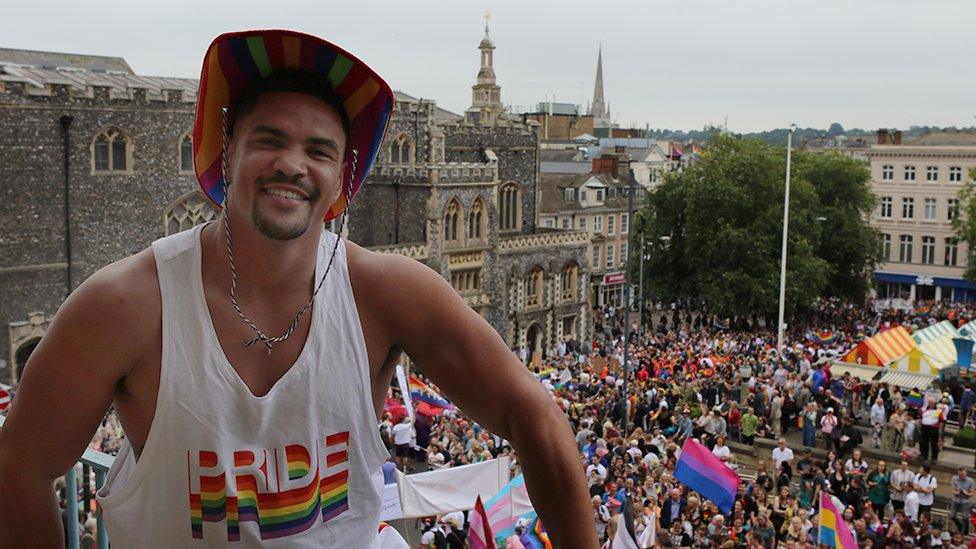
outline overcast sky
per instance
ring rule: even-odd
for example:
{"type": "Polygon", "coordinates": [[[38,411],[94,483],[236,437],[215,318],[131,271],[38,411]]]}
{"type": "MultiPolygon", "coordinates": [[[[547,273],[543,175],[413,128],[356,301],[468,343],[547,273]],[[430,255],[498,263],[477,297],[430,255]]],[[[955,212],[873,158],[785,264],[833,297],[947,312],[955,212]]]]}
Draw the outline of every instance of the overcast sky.
{"type": "Polygon", "coordinates": [[[485,12],[490,12],[491,35],[495,43],[495,68],[505,104],[531,105],[549,98],[584,105],[592,98],[598,45],[603,43],[605,94],[618,124],[689,130],[727,121],[730,130],[742,132],[797,125],[826,128],[831,122],[868,129],[916,125],[969,126],[976,124],[976,0],[731,0],[600,2],[425,0],[369,2],[213,0],[150,2],[28,0],[8,2],[0,19],[0,47],[121,56],[140,74],[197,78],[205,47],[220,32],[250,28],[292,28],[325,37],[361,56],[397,89],[437,101],[442,107],[461,113],[470,103],[470,87],[476,78],[485,12]]]}

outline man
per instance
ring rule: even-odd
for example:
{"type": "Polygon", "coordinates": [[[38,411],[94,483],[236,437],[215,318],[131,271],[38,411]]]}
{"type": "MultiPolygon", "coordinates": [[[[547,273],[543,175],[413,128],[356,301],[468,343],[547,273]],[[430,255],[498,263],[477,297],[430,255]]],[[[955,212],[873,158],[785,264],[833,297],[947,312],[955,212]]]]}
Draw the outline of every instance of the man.
{"type": "Polygon", "coordinates": [[[890,481],[890,485],[891,500],[893,507],[896,511],[904,509],[905,497],[914,488],[914,480],[915,474],[908,469],[909,463],[905,460],[901,460],[900,467],[891,473],[890,481]]]}
{"type": "Polygon", "coordinates": [[[62,306],[26,368],[17,399],[0,436],[0,539],[13,547],[55,547],[64,544],[51,483],[78,459],[107,408],[114,403],[128,436],[99,499],[114,547],[185,547],[202,538],[212,545],[237,539],[247,547],[287,531],[286,546],[372,547],[376,536],[383,487],[375,474],[387,456],[375,426],[401,350],[466,413],[516,447],[533,503],[557,547],[595,547],[595,533],[573,438],[566,418],[538,381],[515,359],[499,336],[437,273],[408,258],[370,252],[322,230],[323,222],[343,216],[375,161],[393,104],[393,90],[364,63],[325,40],[289,31],[248,31],[218,36],[204,58],[193,139],[195,166],[203,191],[224,210],[218,221],[157,241],[151,248],[104,268],[84,282],[62,306]],[[229,498],[239,486],[255,487],[257,509],[240,508],[239,524],[232,530],[229,498]],[[284,516],[273,524],[247,517],[284,516]]]}
{"type": "Polygon", "coordinates": [[[956,525],[957,529],[968,535],[969,525],[969,516],[974,486],[973,480],[968,477],[966,468],[960,466],[956,476],[951,477],[951,485],[953,497],[950,506],[950,513],[949,517],[956,525]]]}
{"type": "Polygon", "coordinates": [[[859,447],[862,443],[863,439],[859,429],[853,423],[851,417],[845,416],[842,421],[842,425],[838,434],[836,441],[838,448],[837,454],[838,458],[842,459],[850,452],[854,449],[859,447]]]}
{"type": "Polygon", "coordinates": [[[412,457],[411,459],[412,448],[415,443],[417,435],[413,422],[409,416],[404,416],[398,424],[393,427],[393,440],[395,448],[395,459],[398,467],[405,472],[412,468],[412,457]]]}
{"type": "Polygon", "coordinates": [[[778,442],[778,446],[772,450],[772,457],[774,464],[774,470],[779,470],[782,463],[788,462],[792,468],[792,462],[794,458],[793,450],[786,445],[786,439],[781,437],[778,442]]]}
{"type": "Polygon", "coordinates": [[[759,418],[754,412],[754,408],[750,406],[742,417],[742,428],[743,442],[748,445],[752,446],[756,433],[757,427],[759,423],[759,418]]]}
{"type": "Polygon", "coordinates": [[[661,518],[660,520],[662,528],[669,528],[673,521],[680,521],[681,516],[687,506],[687,501],[681,497],[679,489],[670,489],[669,498],[661,505],[661,518]]]}
{"type": "Polygon", "coordinates": [[[938,484],[936,478],[930,473],[930,466],[926,464],[922,466],[922,470],[915,478],[914,482],[915,486],[915,490],[918,494],[919,513],[925,513],[931,518],[931,510],[934,500],[934,493],[938,484]]]}
{"type": "Polygon", "coordinates": [[[967,383],[962,394],[960,404],[960,409],[959,428],[964,428],[974,405],[976,405],[976,392],[974,392],[970,384],[967,383]]]}
{"type": "Polygon", "coordinates": [[[887,421],[886,415],[886,411],[884,406],[884,402],[881,398],[877,398],[870,411],[870,422],[872,429],[872,445],[875,449],[880,448],[880,441],[883,428],[887,421]]]}
{"type": "Polygon", "coordinates": [[[943,411],[941,404],[937,405],[932,398],[926,398],[926,406],[921,413],[921,429],[919,441],[920,445],[920,459],[927,462],[931,456],[932,463],[938,461],[940,430],[941,424],[944,419],[943,411]]]}

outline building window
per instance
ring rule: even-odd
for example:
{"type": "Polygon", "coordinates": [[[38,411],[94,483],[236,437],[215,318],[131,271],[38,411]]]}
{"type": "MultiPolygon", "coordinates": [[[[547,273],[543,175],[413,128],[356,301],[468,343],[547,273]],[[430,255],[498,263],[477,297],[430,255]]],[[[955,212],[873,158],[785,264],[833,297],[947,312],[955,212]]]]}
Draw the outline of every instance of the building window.
{"type": "Polygon", "coordinates": [[[459,227],[459,221],[462,217],[462,210],[458,201],[455,199],[449,203],[444,215],[444,241],[450,243],[456,243],[460,242],[458,227],[459,227]]]}
{"type": "Polygon", "coordinates": [[[914,198],[902,198],[902,219],[912,219],[914,216],[914,198]]]}
{"type": "Polygon", "coordinates": [[[542,302],[543,276],[543,272],[541,268],[537,266],[530,271],[526,279],[526,307],[533,307],[540,306],[542,302]]]}
{"type": "Polygon", "coordinates": [[[886,233],[882,233],[881,238],[881,259],[884,261],[889,261],[891,253],[891,235],[886,233]]]}
{"type": "Polygon", "coordinates": [[[621,216],[621,225],[620,234],[625,235],[623,234],[628,234],[629,230],[629,214],[623,213],[621,216]]]}
{"type": "Polygon", "coordinates": [[[554,219],[548,218],[545,221],[545,227],[548,228],[554,228],[554,219]]]}
{"type": "Polygon", "coordinates": [[[592,260],[591,265],[594,270],[599,270],[601,262],[601,251],[599,245],[593,245],[592,252],[592,260]]]}
{"type": "Polygon", "coordinates": [[[958,239],[954,238],[945,238],[944,241],[945,250],[944,257],[944,265],[953,267],[957,265],[958,255],[958,239]]]}
{"type": "Polygon", "coordinates": [[[571,227],[570,228],[571,219],[569,218],[563,218],[562,221],[562,228],[565,229],[570,229],[571,227]]]}
{"type": "Polygon", "coordinates": [[[580,217],[579,220],[579,229],[582,230],[586,230],[587,225],[586,222],[586,218],[584,217],[580,217]]]}
{"type": "Polygon", "coordinates": [[[576,195],[577,189],[573,188],[567,188],[564,190],[565,200],[569,202],[573,202],[576,201],[576,195]]]}
{"type": "Polygon", "coordinates": [[[949,169],[949,182],[962,182],[962,168],[959,166],[951,166],[949,169]]]}
{"type": "Polygon", "coordinates": [[[627,256],[628,248],[628,242],[623,242],[620,246],[620,259],[622,266],[628,259],[628,254],[627,256]]]}
{"type": "Polygon", "coordinates": [[[903,263],[910,263],[912,259],[912,245],[913,237],[910,235],[900,235],[899,261],[903,263]]]}
{"type": "Polygon", "coordinates": [[[610,236],[614,235],[615,233],[616,215],[611,214],[607,216],[607,235],[610,236]]]}
{"type": "Polygon", "coordinates": [[[502,186],[500,190],[500,230],[505,231],[518,230],[521,225],[521,210],[520,189],[516,183],[511,182],[502,186]]]}
{"type": "Polygon", "coordinates": [[[480,269],[469,269],[465,270],[451,271],[451,285],[460,293],[476,292],[480,290],[481,286],[480,269]]]}
{"type": "Polygon", "coordinates": [[[916,181],[916,168],[912,165],[906,165],[904,169],[904,177],[905,181],[916,181]]]}
{"type": "Polygon", "coordinates": [[[937,166],[927,166],[926,171],[926,181],[933,182],[938,180],[938,174],[939,170],[937,166]]]}
{"type": "Polygon", "coordinates": [[[894,177],[894,165],[883,165],[882,168],[882,181],[893,181],[894,177]]]}
{"type": "Polygon", "coordinates": [[[922,236],[922,264],[934,264],[935,242],[935,237],[929,236],[922,236]]]}
{"type": "Polygon", "coordinates": [[[936,218],[936,198],[925,198],[924,200],[923,215],[925,220],[934,221],[936,218]]]}
{"type": "Polygon", "coordinates": [[[604,191],[601,189],[597,189],[596,192],[596,200],[601,203],[604,199],[604,191]]]}
{"type": "Polygon", "coordinates": [[[115,128],[110,128],[96,135],[92,144],[92,168],[94,173],[126,172],[129,170],[131,150],[131,142],[121,131],[115,128]]]}
{"type": "Polygon", "coordinates": [[[192,155],[192,141],[191,136],[188,134],[181,139],[179,151],[180,153],[180,172],[193,172],[194,169],[192,155]]]}
{"type": "Polygon", "coordinates": [[[487,220],[487,216],[486,209],[483,202],[480,197],[475,199],[472,205],[471,210],[468,215],[468,235],[470,239],[480,241],[485,238],[487,230],[486,224],[487,220]]]}
{"type": "Polygon", "coordinates": [[[954,198],[950,199],[947,199],[947,221],[953,221],[958,214],[959,206],[959,200],[954,198]]]}
{"type": "Polygon", "coordinates": [[[163,218],[164,232],[166,236],[187,230],[199,224],[214,220],[217,216],[217,211],[208,198],[199,191],[194,191],[179,198],[165,210],[163,218]]]}
{"type": "Polygon", "coordinates": [[[880,204],[880,217],[883,219],[890,219],[892,216],[892,197],[888,196],[883,196],[885,197],[881,197],[880,204]]]}
{"type": "Polygon", "coordinates": [[[585,203],[587,200],[587,192],[585,189],[580,191],[580,201],[585,203]]]}
{"type": "Polygon", "coordinates": [[[564,268],[562,272],[561,283],[561,297],[562,301],[576,301],[577,297],[578,276],[579,272],[578,266],[574,263],[569,263],[564,268]]]}
{"type": "Polygon", "coordinates": [[[614,267],[614,256],[615,250],[613,244],[608,244],[606,248],[606,268],[610,269],[614,267]]]}
{"type": "Polygon", "coordinates": [[[601,215],[597,215],[594,219],[594,230],[597,232],[602,232],[603,230],[603,216],[601,215]]]}
{"type": "Polygon", "coordinates": [[[404,133],[400,133],[393,141],[390,147],[390,162],[393,164],[413,164],[414,154],[414,144],[412,138],[404,133]]]}

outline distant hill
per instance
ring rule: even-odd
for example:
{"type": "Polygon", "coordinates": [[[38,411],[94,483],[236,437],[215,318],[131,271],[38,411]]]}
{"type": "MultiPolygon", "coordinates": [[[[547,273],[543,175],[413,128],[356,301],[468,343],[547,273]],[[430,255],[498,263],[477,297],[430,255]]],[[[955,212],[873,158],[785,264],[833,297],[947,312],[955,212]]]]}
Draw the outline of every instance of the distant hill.
{"type": "MultiPolygon", "coordinates": [[[[828,129],[814,128],[797,128],[794,137],[794,143],[801,143],[807,140],[820,137],[843,135],[848,137],[875,136],[875,130],[851,129],[845,129],[838,123],[834,123],[828,129]]],[[[653,129],[649,130],[650,137],[656,139],[664,139],[682,142],[692,141],[702,142],[723,131],[722,128],[709,126],[699,130],[692,130],[688,131],[663,129],[653,129]]],[[[773,145],[786,145],[788,128],[778,128],[766,131],[735,134],[747,139],[757,139],[773,145]]],[[[898,128],[902,130],[904,141],[932,132],[953,131],[961,130],[970,131],[976,131],[976,127],[967,128],[923,126],[912,126],[908,129],[898,128]]]]}

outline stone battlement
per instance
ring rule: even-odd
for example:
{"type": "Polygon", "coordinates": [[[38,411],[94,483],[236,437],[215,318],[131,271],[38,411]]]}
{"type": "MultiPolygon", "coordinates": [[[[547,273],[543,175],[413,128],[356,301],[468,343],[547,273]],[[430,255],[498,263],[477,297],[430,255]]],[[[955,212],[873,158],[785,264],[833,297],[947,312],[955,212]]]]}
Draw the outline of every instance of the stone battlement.
{"type": "Polygon", "coordinates": [[[409,244],[407,245],[395,245],[370,247],[369,250],[380,253],[401,255],[419,261],[426,261],[430,256],[430,251],[427,244],[409,244]]]}
{"type": "Polygon", "coordinates": [[[486,164],[471,162],[456,162],[433,164],[423,164],[414,166],[384,163],[378,162],[373,171],[371,177],[378,178],[404,177],[424,180],[435,183],[493,182],[498,180],[498,170],[497,163],[486,164]]]}
{"type": "Polygon", "coordinates": [[[195,80],[193,90],[175,85],[171,87],[138,87],[134,86],[122,88],[109,84],[91,84],[82,86],[72,83],[46,82],[40,85],[3,75],[0,79],[0,100],[4,100],[21,102],[44,98],[68,101],[110,102],[115,105],[128,103],[138,107],[153,103],[193,106],[196,101],[195,80]]]}
{"type": "Polygon", "coordinates": [[[535,249],[550,249],[558,247],[572,247],[587,246],[591,236],[586,232],[555,232],[522,236],[500,239],[498,248],[499,253],[514,252],[535,249]]]}

